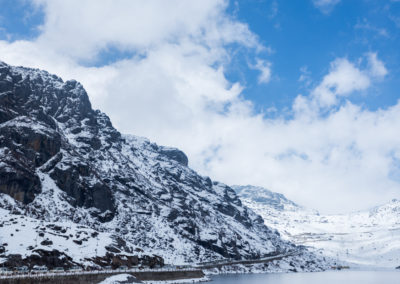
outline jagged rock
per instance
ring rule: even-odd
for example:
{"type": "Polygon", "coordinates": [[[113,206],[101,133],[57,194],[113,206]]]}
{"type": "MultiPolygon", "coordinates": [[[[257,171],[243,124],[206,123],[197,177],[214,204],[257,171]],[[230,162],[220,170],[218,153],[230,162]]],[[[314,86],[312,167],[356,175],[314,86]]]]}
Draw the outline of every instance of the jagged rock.
{"type": "Polygon", "coordinates": [[[32,269],[36,265],[41,265],[39,266],[45,265],[48,269],[52,269],[56,267],[63,267],[67,269],[75,265],[76,265],[69,256],[57,250],[45,251],[47,250],[34,250],[32,255],[24,258],[19,254],[9,255],[6,262],[3,264],[7,267],[17,267],[26,266],[32,269]]]}
{"type": "Polygon", "coordinates": [[[181,164],[185,166],[188,166],[188,159],[184,152],[178,149],[169,147],[165,147],[161,146],[160,148],[159,146],[159,153],[168,157],[169,159],[174,160],[181,164]]]}
{"type": "Polygon", "coordinates": [[[40,244],[44,246],[49,246],[53,244],[53,242],[51,240],[47,239],[45,240],[43,240],[40,244]]]}
{"type": "Polygon", "coordinates": [[[151,263],[154,268],[157,264],[160,267],[164,266],[163,259],[155,256],[151,257],[147,256],[146,258],[139,258],[138,255],[130,255],[116,254],[108,252],[104,256],[100,257],[98,256],[90,260],[101,267],[110,266],[115,269],[121,266],[127,266],[128,268],[135,267],[139,265],[143,265],[150,266],[151,263]]]}

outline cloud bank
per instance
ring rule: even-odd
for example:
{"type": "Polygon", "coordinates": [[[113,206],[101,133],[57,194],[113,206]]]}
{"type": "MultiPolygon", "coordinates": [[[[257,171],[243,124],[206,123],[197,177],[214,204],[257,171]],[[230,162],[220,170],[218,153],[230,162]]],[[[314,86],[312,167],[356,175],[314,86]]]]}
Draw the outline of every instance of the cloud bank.
{"type": "Polygon", "coordinates": [[[42,68],[60,75],[65,79],[76,78],[86,87],[94,106],[109,114],[115,126],[123,132],[147,137],[160,144],[176,146],[188,153],[190,166],[213,179],[230,184],[247,184],[260,185],[285,194],[298,203],[329,212],[348,211],[366,208],[400,195],[400,137],[397,130],[400,123],[400,103],[383,110],[371,111],[350,102],[348,98],[361,95],[378,81],[382,81],[389,72],[376,53],[364,54],[356,63],[344,57],[331,61],[328,72],[311,88],[309,93],[297,96],[289,110],[290,116],[269,117],[267,112],[255,112],[252,101],[244,99],[245,86],[228,80],[225,74],[236,48],[246,49],[256,63],[252,68],[260,71],[258,79],[260,83],[269,83],[272,73],[270,60],[262,57],[264,47],[246,25],[227,14],[225,1],[105,1],[100,5],[95,1],[54,1],[36,0],[34,4],[45,12],[45,20],[36,39],[29,41],[0,41],[0,59],[10,64],[42,68]],[[115,51],[120,56],[119,60],[104,63],[108,53],[115,51]]]}

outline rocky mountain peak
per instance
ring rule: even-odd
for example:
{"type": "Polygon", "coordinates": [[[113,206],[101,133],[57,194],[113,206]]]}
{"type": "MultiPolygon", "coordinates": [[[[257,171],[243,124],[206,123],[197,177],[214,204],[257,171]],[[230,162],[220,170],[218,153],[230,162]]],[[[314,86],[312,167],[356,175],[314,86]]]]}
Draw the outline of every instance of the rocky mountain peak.
{"type": "Polygon", "coordinates": [[[175,148],[160,146],[145,139],[131,135],[122,135],[113,127],[109,118],[104,113],[92,109],[88,96],[82,85],[73,80],[65,82],[60,78],[45,71],[21,67],[13,67],[1,62],[0,74],[0,204],[4,204],[3,224],[14,224],[14,214],[24,217],[17,219],[30,225],[13,233],[8,242],[16,245],[3,251],[3,258],[18,251],[22,260],[29,259],[33,253],[57,249],[59,256],[69,255],[74,262],[107,265],[114,256],[155,255],[171,263],[183,263],[225,258],[241,259],[256,258],[292,250],[295,246],[280,239],[279,234],[265,226],[261,217],[243,205],[233,189],[228,186],[201,176],[188,167],[188,158],[183,152],[175,148]],[[57,241],[54,236],[61,236],[69,240],[73,230],[77,230],[75,240],[69,246],[53,246],[57,241]],[[18,242],[18,232],[35,235],[44,242],[18,242]],[[48,224],[47,234],[41,223],[48,224]],[[54,228],[62,228],[57,234],[54,228]],[[100,248],[93,245],[101,243],[100,248]]]}
{"type": "Polygon", "coordinates": [[[249,185],[243,186],[235,185],[231,187],[235,190],[235,191],[240,197],[240,198],[255,202],[260,204],[267,205],[274,208],[278,210],[284,210],[302,208],[292,201],[288,199],[282,194],[274,192],[262,187],[249,185]]]}

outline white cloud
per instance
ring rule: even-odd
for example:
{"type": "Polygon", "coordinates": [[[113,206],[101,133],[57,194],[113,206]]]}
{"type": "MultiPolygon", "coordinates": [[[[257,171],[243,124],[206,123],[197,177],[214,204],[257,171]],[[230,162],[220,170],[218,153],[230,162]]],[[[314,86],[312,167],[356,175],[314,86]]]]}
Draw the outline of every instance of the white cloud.
{"type": "Polygon", "coordinates": [[[341,1],[339,0],[312,0],[315,7],[319,9],[321,12],[326,13],[326,14],[331,12],[334,7],[341,1]]]}
{"type": "Polygon", "coordinates": [[[320,84],[313,90],[312,94],[319,105],[323,107],[328,107],[336,104],[337,96],[345,96],[355,91],[364,90],[370,86],[370,79],[367,74],[358,69],[355,65],[346,59],[340,58],[332,62],[330,68],[330,72],[325,76],[320,84]]]}
{"type": "Polygon", "coordinates": [[[384,67],[384,63],[377,58],[377,53],[372,53],[372,52],[367,54],[368,62],[370,70],[370,75],[376,78],[382,78],[387,75],[388,72],[385,66],[384,67]]]}
{"type": "MultiPolygon", "coordinates": [[[[298,96],[293,103],[294,118],[288,120],[280,117],[272,119],[254,112],[252,103],[242,98],[243,86],[228,81],[223,73],[233,53],[225,45],[233,42],[256,51],[263,48],[245,24],[238,22],[225,13],[225,1],[150,1],[106,2],[102,8],[97,1],[78,2],[82,9],[76,10],[77,1],[40,1],[46,8],[46,20],[39,38],[32,41],[0,42],[0,59],[10,64],[38,67],[60,75],[66,79],[74,78],[82,82],[88,91],[94,105],[109,114],[114,124],[123,132],[146,136],[160,144],[178,146],[188,154],[191,166],[202,173],[229,184],[248,184],[261,185],[282,193],[304,205],[330,211],[359,209],[385,202],[399,194],[399,181],[394,179],[397,168],[394,159],[400,156],[400,137],[397,130],[400,123],[400,103],[386,110],[369,111],[343,100],[352,93],[365,90],[388,72],[375,53],[366,54],[367,66],[363,68],[347,59],[337,59],[333,61],[328,72],[308,96],[298,96]],[[87,67],[81,63],[95,60],[100,51],[111,45],[130,51],[138,55],[100,67],[87,67]],[[328,111],[321,114],[321,109],[328,111]]],[[[265,78],[270,78],[268,62],[260,61],[260,66],[266,68],[265,78]]]]}
{"type": "Polygon", "coordinates": [[[330,72],[325,76],[318,86],[311,92],[312,97],[311,102],[306,104],[308,108],[311,105],[318,110],[325,107],[330,107],[338,103],[338,98],[347,96],[356,91],[362,91],[368,89],[373,81],[377,79],[382,79],[388,72],[382,61],[379,60],[376,53],[368,53],[366,56],[368,63],[368,67],[364,69],[361,69],[347,59],[345,58],[338,58],[330,64],[330,72]]]}
{"type": "Polygon", "coordinates": [[[256,69],[260,71],[260,74],[258,78],[258,82],[261,83],[266,83],[270,82],[272,70],[271,72],[271,66],[272,64],[268,61],[260,59],[257,59],[255,65],[251,65],[250,67],[254,69],[256,69]]]}
{"type": "Polygon", "coordinates": [[[178,42],[185,39],[192,40],[210,47],[218,47],[223,43],[238,42],[242,45],[261,48],[255,35],[249,31],[247,25],[233,20],[225,14],[227,2],[223,0],[186,1],[178,0],[165,1],[159,0],[150,1],[142,0],[135,1],[125,0],[105,0],[100,3],[96,0],[87,0],[83,1],[77,0],[63,1],[35,0],[38,6],[42,6],[46,14],[46,19],[42,29],[42,33],[37,41],[46,45],[50,45],[61,53],[80,59],[91,59],[97,55],[99,51],[109,46],[115,46],[121,49],[142,51],[150,49],[166,42],[178,42]]]}

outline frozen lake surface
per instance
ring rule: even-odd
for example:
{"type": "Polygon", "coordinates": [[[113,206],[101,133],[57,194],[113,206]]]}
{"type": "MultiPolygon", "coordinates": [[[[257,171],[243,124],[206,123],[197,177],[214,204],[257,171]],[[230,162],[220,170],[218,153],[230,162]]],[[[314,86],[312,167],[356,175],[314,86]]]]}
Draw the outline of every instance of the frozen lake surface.
{"type": "Polygon", "coordinates": [[[270,283],[277,284],[342,284],[352,283],[357,284],[400,284],[400,271],[356,271],[333,271],[313,273],[296,273],[260,274],[250,274],[224,275],[212,276],[212,284],[266,284],[270,283]]]}

